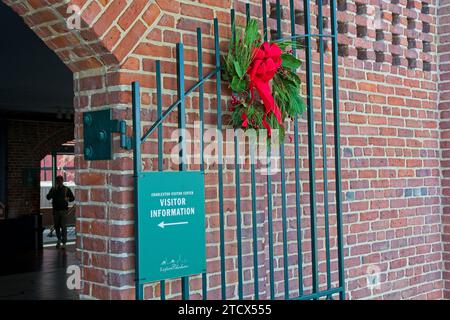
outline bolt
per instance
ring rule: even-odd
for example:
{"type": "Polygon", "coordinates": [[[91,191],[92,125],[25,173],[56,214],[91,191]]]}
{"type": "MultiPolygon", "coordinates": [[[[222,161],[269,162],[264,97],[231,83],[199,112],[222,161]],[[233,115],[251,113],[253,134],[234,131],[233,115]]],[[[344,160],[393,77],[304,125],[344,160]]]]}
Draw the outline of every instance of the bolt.
{"type": "Polygon", "coordinates": [[[89,146],[85,148],[85,156],[87,157],[91,157],[93,153],[93,151],[92,146],[89,146]]]}
{"type": "Polygon", "coordinates": [[[84,124],[87,126],[91,126],[92,124],[92,116],[90,114],[86,114],[84,117],[84,124]]]}
{"type": "Polygon", "coordinates": [[[106,132],[103,130],[102,130],[98,132],[98,138],[101,142],[102,141],[106,140],[106,132]]]}

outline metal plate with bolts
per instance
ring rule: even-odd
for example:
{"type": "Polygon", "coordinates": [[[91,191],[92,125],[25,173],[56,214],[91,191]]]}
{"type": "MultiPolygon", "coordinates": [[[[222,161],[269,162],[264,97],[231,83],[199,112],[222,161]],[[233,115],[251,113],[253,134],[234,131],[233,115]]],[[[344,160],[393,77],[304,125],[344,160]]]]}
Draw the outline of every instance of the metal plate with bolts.
{"type": "Polygon", "coordinates": [[[84,135],[84,154],[85,160],[112,160],[112,112],[110,108],[106,110],[87,112],[83,113],[84,135]]]}

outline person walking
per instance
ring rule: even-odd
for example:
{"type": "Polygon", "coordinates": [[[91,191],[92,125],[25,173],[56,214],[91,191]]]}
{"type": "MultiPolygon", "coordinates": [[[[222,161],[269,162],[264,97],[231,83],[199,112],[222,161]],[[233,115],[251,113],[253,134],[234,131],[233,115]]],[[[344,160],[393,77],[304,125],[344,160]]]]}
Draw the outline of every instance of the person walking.
{"type": "Polygon", "coordinates": [[[52,200],[54,229],[55,229],[57,237],[57,243],[56,248],[64,249],[67,241],[67,227],[66,223],[68,214],[68,203],[75,200],[74,196],[72,192],[69,188],[64,185],[64,178],[61,176],[56,176],[56,186],[52,187],[46,197],[48,200],[52,200]]]}

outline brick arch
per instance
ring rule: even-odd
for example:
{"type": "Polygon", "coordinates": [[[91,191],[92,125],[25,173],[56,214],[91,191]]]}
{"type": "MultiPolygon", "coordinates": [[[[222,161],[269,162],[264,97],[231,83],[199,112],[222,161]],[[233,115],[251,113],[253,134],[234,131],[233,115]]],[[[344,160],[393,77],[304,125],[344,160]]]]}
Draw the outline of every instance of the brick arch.
{"type": "Polygon", "coordinates": [[[72,0],[65,2],[58,0],[0,0],[10,6],[43,41],[49,48],[53,50],[74,73],[82,71],[104,67],[111,69],[118,69],[129,54],[159,17],[161,12],[158,4],[153,1],[104,0],[100,1],[90,0],[72,0]],[[72,14],[68,8],[76,5],[80,10],[80,30],[70,30],[67,26],[67,20],[72,14]]]}
{"type": "MultiPolygon", "coordinates": [[[[67,131],[60,131],[61,137],[56,135],[35,147],[35,151],[41,156],[53,147],[73,138],[75,139],[75,155],[77,216],[77,256],[82,272],[82,283],[79,293],[81,298],[122,299],[132,297],[130,273],[134,259],[134,252],[127,239],[134,236],[129,224],[117,225],[116,221],[128,221],[132,219],[133,210],[129,205],[132,186],[129,173],[131,153],[117,153],[112,161],[86,162],[83,156],[83,133],[82,112],[108,108],[112,109],[114,118],[130,119],[130,109],[131,95],[127,89],[132,81],[140,79],[148,88],[150,84],[149,77],[143,77],[144,56],[137,49],[147,38],[157,24],[167,25],[173,21],[166,14],[161,1],[125,0],[0,0],[12,8],[47,46],[70,68],[74,75],[74,129],[71,137],[67,131]],[[68,30],[66,23],[68,16],[67,10],[70,5],[78,5],[81,9],[81,30],[68,30]],[[111,258],[117,251],[128,254],[125,258],[111,258]]],[[[147,58],[147,50],[143,53],[147,58]]]]}

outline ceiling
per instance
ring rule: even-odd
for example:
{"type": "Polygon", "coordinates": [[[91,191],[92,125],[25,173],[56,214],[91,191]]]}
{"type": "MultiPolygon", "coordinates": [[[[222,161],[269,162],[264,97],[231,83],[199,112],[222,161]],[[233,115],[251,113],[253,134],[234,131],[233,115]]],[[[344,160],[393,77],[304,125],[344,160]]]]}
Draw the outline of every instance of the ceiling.
{"type": "Polygon", "coordinates": [[[54,114],[66,118],[66,113],[73,113],[73,79],[72,72],[64,65],[56,54],[47,47],[23,21],[20,17],[0,0],[0,112],[10,114],[25,113],[54,114]]]}

